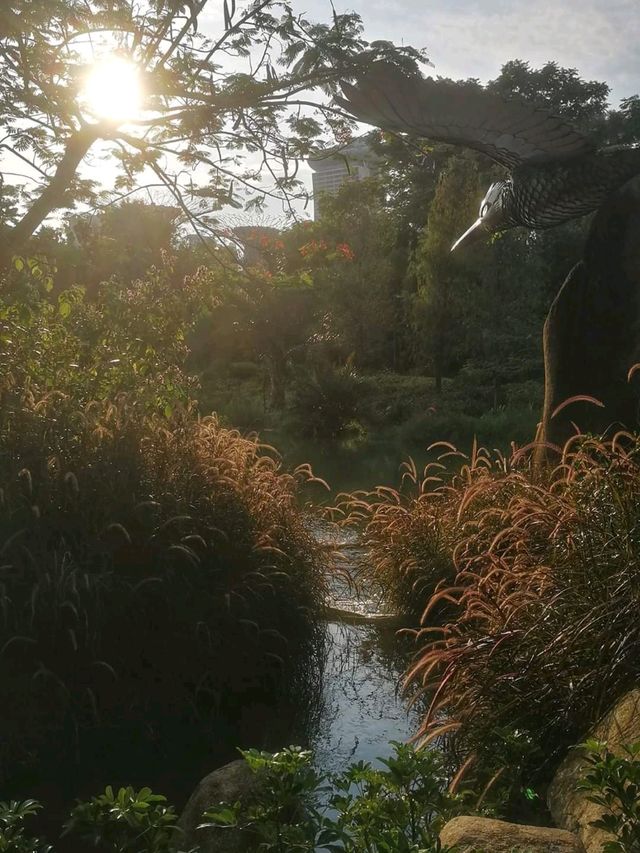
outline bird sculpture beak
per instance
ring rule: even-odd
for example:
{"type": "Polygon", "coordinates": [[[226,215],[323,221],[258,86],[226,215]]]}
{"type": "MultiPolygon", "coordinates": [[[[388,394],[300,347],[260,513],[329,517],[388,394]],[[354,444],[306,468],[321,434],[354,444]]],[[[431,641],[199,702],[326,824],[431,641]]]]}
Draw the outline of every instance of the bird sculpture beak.
{"type": "Polygon", "coordinates": [[[454,251],[463,244],[469,244],[475,242],[487,234],[487,229],[485,224],[481,218],[478,218],[468,230],[463,233],[453,245],[450,251],[454,251]]]}

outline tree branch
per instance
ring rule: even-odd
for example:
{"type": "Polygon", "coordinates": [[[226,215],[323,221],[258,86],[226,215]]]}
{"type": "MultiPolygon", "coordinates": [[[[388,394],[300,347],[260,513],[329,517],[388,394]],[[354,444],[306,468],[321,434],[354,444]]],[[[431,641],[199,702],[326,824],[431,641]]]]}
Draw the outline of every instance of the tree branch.
{"type": "Polygon", "coordinates": [[[64,205],[64,196],[75,176],[80,164],[95,141],[100,138],[107,138],[110,134],[111,126],[104,124],[86,125],[68,139],[64,153],[50,182],[16,226],[0,234],[0,268],[5,265],[12,255],[19,250],[24,243],[51,212],[64,205]]]}

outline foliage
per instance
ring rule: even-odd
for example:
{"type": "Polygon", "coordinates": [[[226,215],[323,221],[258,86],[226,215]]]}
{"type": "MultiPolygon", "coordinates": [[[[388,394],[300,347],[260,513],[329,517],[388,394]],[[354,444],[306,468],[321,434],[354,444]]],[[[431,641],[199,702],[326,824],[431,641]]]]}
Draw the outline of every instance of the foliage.
{"type": "MultiPolygon", "coordinates": [[[[446,792],[447,775],[439,752],[415,749],[392,741],[393,751],[388,759],[378,759],[383,767],[375,768],[364,762],[355,763],[342,773],[328,780],[314,769],[312,753],[292,746],[274,754],[253,749],[240,751],[257,778],[256,794],[247,802],[213,804],[204,814],[200,827],[224,833],[242,829],[263,853],[287,853],[323,850],[332,853],[439,853],[438,833],[447,820],[463,811],[467,797],[446,792]]],[[[117,792],[108,786],[103,794],[76,805],[65,825],[64,836],[78,838],[107,853],[162,853],[181,849],[175,813],[164,797],[152,793],[150,789],[120,788],[117,792]]],[[[32,800],[21,803],[0,804],[0,849],[9,853],[48,853],[51,847],[24,836],[23,820],[41,806],[32,800]]]]}
{"type": "Polygon", "coordinates": [[[0,536],[5,551],[0,577],[0,675],[6,700],[3,704],[3,771],[7,773],[45,738],[98,724],[117,726],[131,720],[205,719],[235,706],[247,692],[272,694],[286,684],[304,696],[312,684],[298,685],[298,665],[318,640],[312,617],[321,597],[320,551],[308,533],[296,504],[296,476],[282,474],[277,459],[257,442],[220,427],[215,417],[199,419],[178,409],[171,418],[145,414],[133,403],[92,402],[83,407],[58,392],[37,398],[27,391],[3,407],[0,427],[2,503],[0,507],[0,536]]]}
{"type": "Polygon", "coordinates": [[[168,258],[177,254],[179,249],[179,226],[184,218],[178,206],[144,203],[139,200],[124,201],[92,214],[77,214],[68,216],[65,225],[65,250],[53,249],[63,257],[56,276],[56,282],[80,284],[92,295],[100,284],[115,277],[126,284],[145,278],[152,266],[162,270],[167,274],[171,272],[168,258]]]}
{"type": "Polygon", "coordinates": [[[89,6],[79,0],[11,0],[3,5],[0,18],[0,126],[11,163],[27,169],[29,188],[22,188],[21,211],[16,216],[9,207],[8,226],[2,230],[3,262],[10,258],[53,210],[72,207],[81,202],[97,207],[126,197],[145,184],[163,188],[202,235],[220,235],[213,214],[225,206],[261,206],[267,195],[283,200],[302,191],[293,163],[308,153],[314,140],[334,131],[344,134],[348,123],[328,107],[324,96],[334,91],[338,81],[378,57],[413,68],[424,56],[412,48],[395,48],[388,42],[365,42],[359,17],[355,13],[335,14],[331,25],[314,23],[294,13],[289,1],[257,0],[241,7],[224,1],[217,31],[206,33],[205,14],[213,9],[208,0],[186,3],[121,0],[101,0],[89,6]],[[143,112],[125,122],[95,114],[93,105],[82,103],[83,82],[93,61],[114,53],[136,65],[144,92],[143,112]],[[79,167],[90,151],[100,145],[118,171],[112,193],[103,193],[95,181],[79,175],[79,167]],[[242,155],[258,153],[257,164],[242,155]],[[270,176],[270,185],[260,184],[264,175],[270,176]],[[231,63],[234,73],[223,71],[231,63]]]}
{"type": "Polygon", "coordinates": [[[560,67],[557,62],[548,62],[536,70],[531,68],[528,62],[513,59],[502,67],[500,76],[488,85],[488,89],[508,97],[516,97],[544,108],[563,116],[586,132],[595,132],[604,121],[610,89],[606,83],[597,81],[585,81],[581,79],[576,69],[560,67]]]}
{"type": "Polygon", "coordinates": [[[54,293],[43,277],[33,278],[33,269],[25,273],[22,262],[6,280],[0,294],[0,338],[3,344],[0,359],[3,376],[2,387],[5,393],[29,387],[35,394],[59,393],[72,395],[79,405],[121,393],[135,393],[138,405],[169,414],[173,407],[192,398],[197,387],[196,379],[186,371],[187,348],[185,338],[206,304],[207,295],[199,286],[197,279],[186,279],[178,285],[171,281],[171,268],[151,269],[145,278],[124,284],[113,279],[101,285],[94,299],[87,298],[84,289],[77,286],[54,293]]]}
{"type": "Polygon", "coordinates": [[[469,274],[469,260],[466,254],[451,254],[451,247],[457,236],[462,233],[473,219],[478,183],[477,169],[472,160],[456,156],[442,174],[436,190],[427,221],[417,247],[414,260],[418,284],[417,309],[424,317],[418,330],[419,335],[424,336],[437,387],[440,391],[443,373],[449,373],[456,359],[464,358],[463,327],[461,321],[464,302],[468,300],[469,274]]]}
{"type": "Polygon", "coordinates": [[[25,819],[36,814],[41,807],[39,803],[33,800],[27,800],[22,802],[13,801],[9,802],[0,802],[0,852],[5,853],[49,853],[52,847],[37,838],[25,835],[25,829],[24,825],[25,819]]]}
{"type": "Polygon", "coordinates": [[[70,818],[65,825],[64,835],[75,834],[95,849],[101,849],[121,853],[169,853],[174,849],[173,842],[175,834],[177,816],[173,807],[165,805],[166,797],[154,794],[148,787],[135,792],[132,787],[120,788],[116,794],[111,786],[107,786],[104,793],[76,806],[71,813],[70,818]]]}
{"type": "Polygon", "coordinates": [[[623,756],[615,755],[604,743],[591,740],[581,746],[587,750],[586,767],[579,789],[588,792],[590,801],[602,806],[604,812],[602,817],[590,825],[612,834],[616,839],[605,843],[602,853],[636,853],[640,848],[640,742],[623,747],[623,756]]]}
{"type": "Polygon", "coordinates": [[[344,772],[326,781],[312,766],[312,753],[293,747],[272,755],[251,750],[242,753],[260,780],[258,801],[250,805],[224,804],[205,813],[205,827],[238,828],[251,831],[259,848],[267,853],[321,850],[350,853],[434,853],[439,850],[438,834],[445,822],[463,809],[464,797],[446,793],[447,778],[440,752],[416,749],[408,745],[392,742],[393,754],[387,759],[379,759],[384,768],[376,769],[366,762],[355,763],[344,772]]]}
{"type": "Polygon", "coordinates": [[[197,277],[204,292],[208,292],[215,305],[212,321],[217,331],[226,329],[236,347],[243,344],[251,354],[264,362],[269,376],[269,402],[272,409],[281,410],[285,405],[289,366],[294,355],[301,361],[312,337],[317,310],[316,271],[320,266],[330,269],[350,264],[353,257],[347,244],[334,244],[310,240],[307,228],[294,228],[289,237],[293,244],[288,253],[280,234],[261,233],[259,228],[244,237],[244,262],[232,268],[200,270],[197,277]]]}
{"type": "Polygon", "coordinates": [[[334,264],[318,270],[316,276],[323,338],[331,340],[334,347],[338,347],[343,359],[351,355],[359,369],[396,366],[402,323],[402,307],[401,298],[408,255],[400,245],[399,223],[397,213],[386,204],[386,187],[380,179],[345,182],[336,196],[323,198],[320,215],[309,230],[316,241],[348,248],[350,263],[334,264]]]}
{"type": "Polygon", "coordinates": [[[299,371],[294,385],[290,410],[296,430],[304,436],[325,439],[334,439],[354,425],[361,408],[362,386],[358,376],[350,365],[339,368],[334,368],[325,362],[308,369],[299,371]]]}
{"type": "Polygon", "coordinates": [[[578,435],[568,443],[556,468],[533,468],[526,452],[518,451],[510,459],[476,448],[468,459],[448,448],[440,464],[463,464],[449,483],[436,468],[428,468],[422,478],[411,469],[406,494],[380,488],[374,495],[355,495],[351,519],[363,523],[365,540],[372,550],[371,563],[419,609],[423,607],[422,628],[415,633],[422,645],[406,681],[430,698],[421,733],[429,741],[443,736],[461,764],[472,755],[482,776],[506,766],[516,771],[515,788],[528,787],[531,779],[542,779],[560,755],[639,677],[640,643],[637,620],[640,513],[640,440],[623,433],[606,442],[578,435]],[[447,624],[438,623],[438,610],[447,605],[447,624]]]}

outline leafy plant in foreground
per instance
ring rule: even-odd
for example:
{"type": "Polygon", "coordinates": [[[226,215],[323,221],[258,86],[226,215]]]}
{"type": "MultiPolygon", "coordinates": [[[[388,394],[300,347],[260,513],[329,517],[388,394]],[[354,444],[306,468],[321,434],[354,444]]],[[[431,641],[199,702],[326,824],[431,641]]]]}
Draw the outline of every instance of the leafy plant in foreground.
{"type": "Polygon", "coordinates": [[[5,802],[0,802],[0,853],[49,853],[52,847],[37,838],[24,835],[24,822],[26,818],[35,815],[41,806],[37,801],[29,799],[22,802],[15,801],[5,802]]]}
{"type": "Polygon", "coordinates": [[[587,792],[590,801],[603,807],[604,815],[590,825],[612,834],[615,839],[606,843],[603,847],[603,853],[638,853],[640,849],[640,742],[624,747],[625,756],[617,756],[607,747],[606,743],[591,740],[582,745],[589,751],[586,757],[587,769],[578,788],[587,792]]]}
{"type": "Polygon", "coordinates": [[[137,792],[131,787],[121,788],[115,793],[109,785],[102,794],[76,806],[65,826],[64,835],[75,834],[93,846],[119,853],[168,853],[172,848],[171,842],[175,833],[177,816],[173,806],[166,806],[166,797],[152,793],[151,789],[144,788],[137,792]]]}
{"type": "Polygon", "coordinates": [[[379,759],[384,767],[379,769],[361,761],[350,766],[345,772],[326,779],[312,767],[312,753],[293,747],[273,754],[252,750],[241,752],[260,780],[259,796],[256,802],[223,804],[206,812],[202,828],[242,829],[254,835],[257,849],[269,853],[324,850],[330,853],[430,853],[440,850],[438,833],[446,821],[463,810],[465,796],[451,794],[445,789],[448,780],[441,754],[436,751],[419,750],[393,741],[394,753],[387,759],[379,759]]]}

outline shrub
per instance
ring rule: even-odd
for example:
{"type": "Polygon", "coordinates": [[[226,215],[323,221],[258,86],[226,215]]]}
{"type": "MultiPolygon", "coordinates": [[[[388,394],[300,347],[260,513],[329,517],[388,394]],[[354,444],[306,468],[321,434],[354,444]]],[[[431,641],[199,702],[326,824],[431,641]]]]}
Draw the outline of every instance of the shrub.
{"type": "Polygon", "coordinates": [[[24,824],[26,819],[36,814],[42,808],[36,800],[27,800],[22,802],[15,801],[7,802],[0,802],[0,852],[5,853],[49,853],[52,847],[36,837],[26,835],[24,824]]]}
{"type": "MultiPolygon", "coordinates": [[[[258,794],[251,803],[215,803],[203,814],[201,828],[216,828],[222,833],[242,827],[263,853],[312,853],[319,850],[336,853],[435,853],[440,850],[438,834],[445,821],[464,810],[466,797],[446,793],[447,778],[440,755],[432,751],[417,751],[408,746],[393,742],[394,751],[379,770],[361,761],[328,781],[313,766],[311,753],[294,746],[273,754],[254,750],[240,751],[254,773],[259,777],[258,794]]],[[[108,786],[104,794],[77,805],[65,825],[65,837],[76,836],[106,853],[165,853],[182,850],[174,809],[147,788],[137,792],[129,787],[116,792],[108,786]]],[[[52,848],[24,835],[23,820],[40,807],[34,800],[23,803],[0,804],[0,849],[18,853],[47,853],[52,848]]]]}
{"type": "Polygon", "coordinates": [[[365,762],[354,763],[343,773],[326,779],[312,767],[312,753],[294,747],[274,754],[251,750],[242,753],[252,769],[261,778],[260,795],[254,805],[221,804],[205,813],[205,827],[242,828],[254,834],[256,848],[269,853],[322,850],[349,853],[393,853],[397,851],[435,853],[440,849],[438,833],[447,820],[463,811],[465,797],[448,793],[445,787],[448,779],[440,752],[425,750],[417,751],[410,746],[392,742],[394,750],[391,758],[379,760],[383,766],[378,769],[365,762]]]}
{"type": "Polygon", "coordinates": [[[131,401],[92,403],[81,409],[60,393],[37,399],[25,392],[13,405],[4,405],[0,422],[0,539],[3,555],[0,577],[0,679],[3,686],[2,720],[4,739],[3,771],[8,773],[13,759],[27,757],[39,735],[53,741],[52,732],[129,720],[179,719],[210,715],[241,702],[246,693],[278,688],[286,671],[291,690],[309,691],[309,673],[296,682],[296,667],[317,637],[312,614],[321,601],[320,549],[308,533],[296,505],[295,477],[281,473],[278,461],[257,442],[221,427],[215,417],[199,419],[180,409],[170,418],[142,413],[131,401]]]}
{"type": "Polygon", "coordinates": [[[50,294],[32,292],[14,288],[0,279],[0,350],[1,391],[15,390],[18,394],[26,387],[41,395],[54,392],[70,395],[81,405],[125,392],[135,394],[138,405],[170,415],[173,407],[189,400],[196,388],[196,381],[185,369],[187,354],[185,335],[206,303],[197,279],[187,279],[179,287],[172,282],[168,271],[151,270],[146,278],[126,285],[114,279],[101,284],[94,300],[86,300],[83,288],[75,287],[59,293],[55,298],[50,294]]]}
{"type": "Polygon", "coordinates": [[[404,465],[403,486],[400,490],[387,487],[378,487],[370,492],[354,492],[337,509],[343,524],[360,526],[365,577],[368,573],[382,588],[385,598],[395,611],[413,617],[412,624],[417,624],[427,602],[438,585],[445,580],[452,582],[455,576],[453,552],[460,527],[455,518],[455,495],[442,486],[440,475],[444,466],[437,463],[427,466],[423,477],[419,477],[414,465],[410,462],[404,465]]]}
{"type": "Polygon", "coordinates": [[[569,443],[556,470],[537,472],[516,458],[511,465],[499,458],[495,467],[469,471],[467,484],[458,493],[457,517],[470,519],[453,555],[458,573],[453,585],[437,592],[429,606],[442,597],[457,605],[455,617],[428,641],[407,678],[431,694],[431,704],[421,732],[430,739],[446,731],[458,751],[477,754],[488,766],[502,760],[524,770],[548,772],[563,750],[578,739],[640,674],[640,628],[636,618],[640,588],[640,439],[618,437],[607,443],[581,437],[569,443]]]}
{"type": "Polygon", "coordinates": [[[624,756],[617,756],[608,749],[606,743],[589,741],[582,745],[587,751],[587,769],[578,788],[588,792],[590,801],[602,806],[604,814],[590,825],[610,833],[616,839],[605,843],[602,853],[636,853],[640,848],[640,742],[624,747],[624,756]]]}
{"type": "Polygon", "coordinates": [[[334,438],[346,430],[357,418],[361,403],[362,387],[359,378],[350,366],[337,369],[327,364],[323,364],[301,374],[296,380],[293,390],[291,404],[292,417],[295,425],[303,435],[318,438],[334,438]]]}
{"type": "Polygon", "coordinates": [[[132,787],[122,788],[115,794],[111,786],[106,787],[104,794],[94,797],[90,801],[77,804],[65,826],[64,835],[76,835],[93,848],[118,853],[168,853],[175,849],[173,843],[176,833],[177,816],[173,807],[165,805],[165,796],[153,794],[148,787],[136,792],[132,787]]]}

